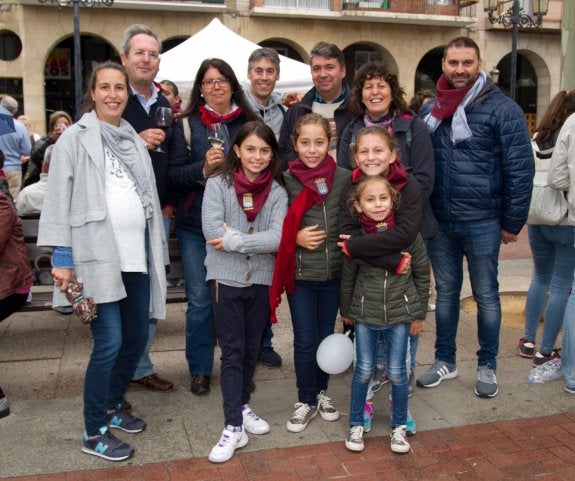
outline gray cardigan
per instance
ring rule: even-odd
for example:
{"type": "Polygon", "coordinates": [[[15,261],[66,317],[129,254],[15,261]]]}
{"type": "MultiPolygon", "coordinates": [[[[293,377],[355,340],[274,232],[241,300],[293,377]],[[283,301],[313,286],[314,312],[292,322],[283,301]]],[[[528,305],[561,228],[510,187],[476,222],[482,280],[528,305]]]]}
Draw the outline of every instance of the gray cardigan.
{"type": "Polygon", "coordinates": [[[284,217],[287,211],[287,195],[284,189],[274,181],[269,196],[254,222],[250,223],[239,203],[233,186],[228,186],[226,181],[219,175],[208,179],[204,194],[202,208],[202,225],[204,237],[208,240],[224,237],[224,251],[216,251],[213,246],[207,244],[207,254],[205,260],[207,271],[207,280],[231,281],[235,283],[250,284],[271,285],[275,260],[274,254],[278,250],[284,217]],[[223,231],[224,222],[228,227],[228,232],[223,231]]]}
{"type": "MultiPolygon", "coordinates": [[[[127,296],[121,277],[120,264],[105,198],[105,161],[99,121],[93,111],[83,115],[81,119],[64,132],[57,142],[53,153],[49,178],[39,225],[38,246],[50,247],[55,246],[72,247],[75,273],[83,281],[85,295],[93,297],[96,303],[115,302],[127,296]]],[[[150,318],[165,319],[165,301],[166,295],[165,266],[168,256],[161,211],[156,189],[153,187],[153,216],[147,221],[148,239],[148,260],[150,280],[150,318]]],[[[146,145],[134,131],[137,147],[147,173],[150,185],[155,186],[154,175],[146,145]]]]}

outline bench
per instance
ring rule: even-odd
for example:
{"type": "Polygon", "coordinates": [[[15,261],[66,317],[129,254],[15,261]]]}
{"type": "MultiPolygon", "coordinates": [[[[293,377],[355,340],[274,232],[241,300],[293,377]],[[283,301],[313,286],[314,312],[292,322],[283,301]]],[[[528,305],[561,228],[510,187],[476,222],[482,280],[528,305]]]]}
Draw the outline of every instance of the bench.
{"type": "MultiPolygon", "coordinates": [[[[20,311],[39,311],[52,310],[52,290],[53,280],[51,273],[50,250],[37,247],[37,238],[40,214],[35,214],[20,216],[22,224],[27,251],[36,280],[32,290],[32,302],[26,304],[20,311]]],[[[183,279],[183,269],[178,241],[172,228],[169,241],[170,265],[168,277],[175,280],[183,279]]],[[[183,284],[175,282],[168,285],[166,303],[172,303],[186,302],[185,290],[183,284]]]]}

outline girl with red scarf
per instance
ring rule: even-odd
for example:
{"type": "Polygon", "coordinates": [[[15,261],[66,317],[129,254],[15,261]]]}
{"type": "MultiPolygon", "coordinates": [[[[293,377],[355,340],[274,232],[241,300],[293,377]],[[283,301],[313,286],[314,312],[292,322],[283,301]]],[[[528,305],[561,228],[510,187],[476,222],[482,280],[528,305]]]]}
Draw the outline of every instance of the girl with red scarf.
{"type": "Polygon", "coordinates": [[[210,452],[209,460],[217,463],[229,460],[236,449],[245,446],[249,440],[246,433],[265,434],[270,428],[267,422],[254,414],[249,405],[252,380],[258,358],[262,336],[270,318],[269,292],[274,266],[274,254],[279,246],[283,219],[287,209],[287,196],[283,187],[276,139],[272,130],[260,121],[252,121],[241,126],[234,143],[224,162],[207,181],[202,208],[202,223],[204,235],[207,241],[206,269],[212,292],[215,333],[221,349],[221,385],[225,421],[222,436],[210,452]]]}
{"type": "Polygon", "coordinates": [[[286,290],[290,309],[294,335],[294,360],[298,392],[298,400],[291,418],[287,423],[288,432],[301,432],[318,413],[324,420],[335,421],[340,417],[326,393],[329,376],[318,367],[316,360],[317,347],[324,338],[333,333],[338,310],[342,257],[337,245],[339,232],[337,224],[339,204],[342,195],[349,187],[349,172],[336,166],[333,158],[328,155],[331,133],[329,122],[320,115],[312,113],[302,116],[295,126],[292,139],[299,158],[290,162],[284,177],[290,205],[283,227],[270,296],[272,308],[272,322],[275,322],[275,310],[280,303],[282,291],[286,290]]]}

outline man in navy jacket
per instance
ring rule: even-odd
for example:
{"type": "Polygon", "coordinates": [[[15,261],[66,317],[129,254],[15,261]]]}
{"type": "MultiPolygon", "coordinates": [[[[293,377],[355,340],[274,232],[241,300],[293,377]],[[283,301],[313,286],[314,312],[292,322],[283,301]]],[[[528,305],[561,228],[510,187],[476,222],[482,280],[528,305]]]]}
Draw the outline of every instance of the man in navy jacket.
{"type": "MultiPolygon", "coordinates": [[[[161,43],[157,35],[146,25],[131,25],[124,32],[124,41],[121,59],[129,78],[130,94],[123,116],[147,143],[156,179],[156,183],[166,231],[166,238],[169,239],[169,232],[175,204],[167,188],[168,148],[172,138],[172,129],[163,130],[157,127],[154,117],[157,107],[171,107],[168,101],[162,94],[161,86],[153,81],[159,70],[161,43]],[[163,153],[156,151],[157,146],[162,146],[163,153]]],[[[173,389],[173,383],[162,378],[155,373],[150,356],[150,348],[155,336],[157,325],[157,319],[150,319],[149,339],[144,353],[138,364],[132,381],[154,391],[165,392],[173,389]]]]}
{"type": "Polygon", "coordinates": [[[497,395],[496,358],[498,353],[501,316],[498,280],[498,259],[500,243],[515,242],[527,218],[531,195],[534,164],[529,135],[523,111],[514,101],[505,96],[483,71],[479,48],[472,39],[460,37],[451,41],[445,49],[442,61],[443,74],[437,83],[437,95],[420,112],[431,133],[436,165],[434,189],[430,200],[433,212],[440,225],[439,233],[430,241],[429,251],[437,287],[435,362],[417,381],[419,387],[432,387],[457,376],[456,357],[456,339],[463,272],[463,257],[466,257],[473,294],[478,307],[477,322],[479,348],[477,352],[478,364],[475,394],[483,398],[497,395]]]}

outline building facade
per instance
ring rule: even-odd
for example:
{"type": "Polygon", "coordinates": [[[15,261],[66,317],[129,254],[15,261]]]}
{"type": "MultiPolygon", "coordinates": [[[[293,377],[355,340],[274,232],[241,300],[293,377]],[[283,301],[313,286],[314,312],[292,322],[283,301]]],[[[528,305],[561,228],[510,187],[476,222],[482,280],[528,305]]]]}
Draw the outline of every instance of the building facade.
{"type": "MultiPolygon", "coordinates": [[[[81,0],[71,0],[67,6],[60,6],[53,0],[0,0],[0,93],[7,93],[21,99],[22,110],[31,120],[37,132],[44,133],[48,113],[62,108],[74,115],[74,26],[73,1],[79,1],[79,31],[81,35],[81,69],[84,80],[88,77],[93,64],[108,59],[118,59],[122,41],[121,35],[126,26],[133,23],[144,23],[153,28],[168,48],[187,38],[203,28],[216,16],[229,28],[251,41],[278,49],[282,54],[304,61],[314,44],[322,40],[337,44],[345,52],[349,81],[360,64],[373,59],[381,59],[393,65],[409,98],[418,89],[433,87],[441,71],[441,53],[447,42],[456,36],[470,36],[480,45],[486,73],[500,71],[498,83],[504,90],[508,90],[512,39],[511,29],[489,23],[482,0],[227,0],[196,1],[178,0],[116,0],[111,7],[99,6],[85,7],[81,0]]],[[[533,124],[560,88],[561,56],[561,24],[562,0],[551,0],[541,29],[520,29],[517,39],[517,100],[533,124]]],[[[503,2],[499,11],[509,8],[511,2],[503,2]]],[[[521,0],[529,12],[531,1],[521,0]]],[[[189,78],[193,78],[196,72],[190,71],[189,78]]]]}

